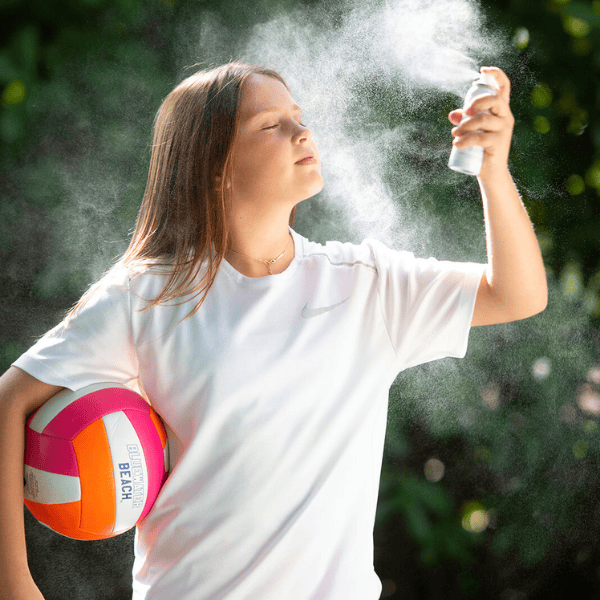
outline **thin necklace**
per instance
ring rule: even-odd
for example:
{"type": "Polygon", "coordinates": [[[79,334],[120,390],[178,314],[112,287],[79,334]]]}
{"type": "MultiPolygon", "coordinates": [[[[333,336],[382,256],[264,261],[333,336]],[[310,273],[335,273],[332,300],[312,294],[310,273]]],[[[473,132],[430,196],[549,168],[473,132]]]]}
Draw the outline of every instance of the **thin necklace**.
{"type": "Polygon", "coordinates": [[[269,275],[272,275],[272,265],[284,256],[289,246],[292,238],[290,234],[288,242],[284,250],[280,255],[273,259],[258,259],[242,253],[229,248],[229,252],[230,251],[234,253],[245,257],[265,265],[267,267],[269,275]]]}

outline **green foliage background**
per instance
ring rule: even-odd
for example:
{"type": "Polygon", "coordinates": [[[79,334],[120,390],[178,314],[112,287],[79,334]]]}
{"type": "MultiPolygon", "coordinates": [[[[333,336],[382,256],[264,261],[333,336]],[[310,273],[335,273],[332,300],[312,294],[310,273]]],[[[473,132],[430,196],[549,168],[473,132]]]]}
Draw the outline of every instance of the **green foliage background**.
{"type": "MultiPolygon", "coordinates": [[[[486,0],[482,5],[491,25],[512,41],[506,69],[513,83],[513,110],[517,119],[510,164],[539,236],[552,288],[548,311],[525,322],[473,330],[467,359],[439,361],[404,373],[392,390],[388,435],[376,531],[376,566],[384,582],[383,598],[563,598],[577,582],[583,598],[600,597],[598,462],[600,455],[600,370],[598,330],[600,319],[600,1],[486,0]],[[432,457],[444,464],[443,477],[424,468],[432,457]]],[[[0,5],[0,141],[0,369],[4,370],[40,335],[55,325],[64,312],[123,249],[144,190],[153,113],[183,72],[180,30],[189,19],[210,13],[218,15],[235,36],[244,37],[252,25],[288,10],[328,5],[335,14],[340,2],[287,0],[224,1],[146,0],[4,0],[0,5]]],[[[131,536],[83,546],[60,539],[27,518],[31,567],[48,600],[76,589],[79,598],[128,598],[131,536]]],[[[422,190],[430,213],[447,221],[450,236],[458,219],[479,219],[477,202],[455,203],[445,164],[415,162],[424,176],[422,190]]],[[[449,96],[411,118],[419,122],[425,144],[448,138],[446,114],[457,102],[449,96]]],[[[373,114],[382,122],[391,119],[386,98],[396,90],[382,90],[373,114]]],[[[468,181],[464,196],[477,198],[476,186],[468,181]]]]}

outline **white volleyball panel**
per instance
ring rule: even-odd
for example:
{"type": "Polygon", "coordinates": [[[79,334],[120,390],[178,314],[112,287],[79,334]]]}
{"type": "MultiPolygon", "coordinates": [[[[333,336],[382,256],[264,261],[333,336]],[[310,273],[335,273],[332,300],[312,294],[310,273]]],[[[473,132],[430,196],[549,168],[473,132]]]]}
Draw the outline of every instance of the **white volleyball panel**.
{"type": "Polygon", "coordinates": [[[116,387],[126,389],[126,387],[120,384],[114,384],[102,383],[87,386],[75,392],[67,388],[63,389],[44,403],[34,416],[29,425],[30,429],[42,434],[44,429],[60,412],[80,398],[90,393],[109,387],[116,387]]]}
{"type": "Polygon", "coordinates": [[[79,477],[45,472],[25,464],[24,469],[25,486],[24,489],[24,498],[27,500],[47,504],[60,504],[74,502],[81,500],[81,489],[79,477]]]}
{"type": "Polygon", "coordinates": [[[141,516],[148,495],[148,473],[141,443],[134,428],[124,412],[115,412],[102,417],[105,426],[112,459],[116,498],[116,514],[114,531],[119,532],[129,529],[135,525],[141,516]]]}

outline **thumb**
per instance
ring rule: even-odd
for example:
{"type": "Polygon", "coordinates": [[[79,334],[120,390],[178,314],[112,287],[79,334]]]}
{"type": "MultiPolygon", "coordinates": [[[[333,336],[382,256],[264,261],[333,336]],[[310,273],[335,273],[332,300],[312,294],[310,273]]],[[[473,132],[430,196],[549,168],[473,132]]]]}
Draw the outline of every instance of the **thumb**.
{"type": "Polygon", "coordinates": [[[463,117],[463,113],[462,109],[456,109],[458,110],[451,111],[448,116],[449,119],[452,124],[456,125],[460,123],[463,117]]]}

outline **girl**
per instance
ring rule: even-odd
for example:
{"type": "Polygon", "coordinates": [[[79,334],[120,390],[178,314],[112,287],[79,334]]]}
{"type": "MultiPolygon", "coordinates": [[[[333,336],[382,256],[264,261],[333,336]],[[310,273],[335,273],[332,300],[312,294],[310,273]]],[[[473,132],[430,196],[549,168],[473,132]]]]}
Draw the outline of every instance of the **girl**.
{"type": "Polygon", "coordinates": [[[0,490],[0,597],[9,600],[42,598],[27,567],[22,510],[23,429],[26,416],[63,387],[75,390],[100,381],[122,382],[142,391],[167,424],[173,470],[152,510],[136,530],[132,596],[136,600],[338,600],[379,598],[381,586],[373,570],[372,534],[384,438],[388,388],[401,370],[436,358],[465,355],[470,326],[519,320],[544,310],[547,295],[544,269],[535,234],[506,167],[514,122],[509,106],[509,80],[499,68],[484,69],[498,79],[500,94],[476,98],[468,110],[450,112],[456,146],[482,145],[486,151],[479,179],[484,204],[489,265],[418,259],[408,252],[391,251],[371,239],[360,245],[312,243],[291,229],[296,204],[322,190],[318,149],[283,79],[273,71],[236,62],[188,77],[170,93],[157,114],[148,183],[134,234],[125,256],[84,297],[64,321],[19,358],[0,380],[0,490]]]}

